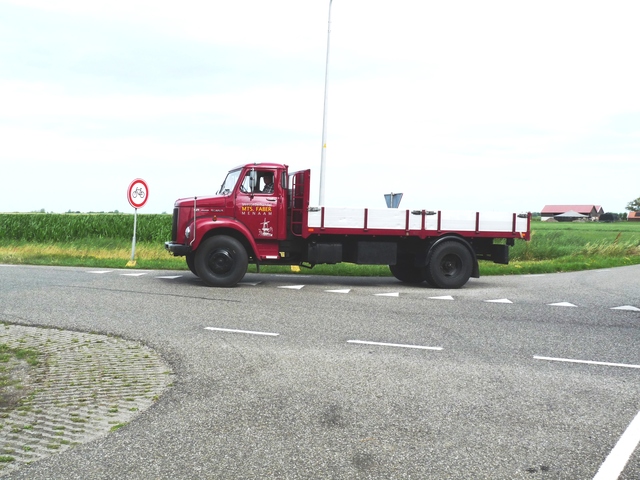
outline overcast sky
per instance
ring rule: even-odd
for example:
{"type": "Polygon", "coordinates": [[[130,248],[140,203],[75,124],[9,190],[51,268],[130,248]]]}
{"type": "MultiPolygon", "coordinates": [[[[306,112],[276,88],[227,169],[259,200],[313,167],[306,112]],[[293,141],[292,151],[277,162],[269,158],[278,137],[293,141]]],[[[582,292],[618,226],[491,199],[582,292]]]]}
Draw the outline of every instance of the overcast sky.
{"type": "MultiPolygon", "coordinates": [[[[540,211],[545,204],[600,204],[605,211],[623,212],[627,203],[640,196],[640,37],[638,1],[500,1],[334,0],[331,11],[326,186],[326,206],[385,207],[383,193],[404,192],[401,208],[540,211]]],[[[126,200],[127,185],[138,176],[149,184],[149,201],[139,213],[170,212],[176,198],[215,193],[230,168],[247,162],[274,161],[288,164],[291,170],[312,168],[312,204],[318,204],[318,193],[329,0],[212,0],[171,2],[160,0],[0,0],[0,212],[133,211],[126,200]]]]}

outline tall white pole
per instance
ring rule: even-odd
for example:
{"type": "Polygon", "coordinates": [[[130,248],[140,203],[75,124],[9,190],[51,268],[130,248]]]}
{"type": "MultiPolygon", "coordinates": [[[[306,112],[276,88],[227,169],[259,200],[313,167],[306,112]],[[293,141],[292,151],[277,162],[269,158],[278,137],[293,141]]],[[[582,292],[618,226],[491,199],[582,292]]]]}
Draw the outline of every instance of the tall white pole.
{"type": "Polygon", "coordinates": [[[325,77],[324,102],[323,119],[322,142],[320,174],[319,202],[319,206],[324,206],[325,204],[324,194],[325,182],[326,156],[327,105],[328,70],[329,60],[330,35],[331,29],[331,10],[332,0],[330,0],[329,6],[328,23],[327,45],[325,77]]]}

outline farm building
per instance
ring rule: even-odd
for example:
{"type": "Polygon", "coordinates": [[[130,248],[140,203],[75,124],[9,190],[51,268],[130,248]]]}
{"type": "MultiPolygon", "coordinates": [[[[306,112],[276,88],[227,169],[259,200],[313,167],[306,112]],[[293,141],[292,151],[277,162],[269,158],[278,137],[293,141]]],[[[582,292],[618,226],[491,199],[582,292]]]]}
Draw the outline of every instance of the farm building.
{"type": "Polygon", "coordinates": [[[575,214],[576,213],[580,215],[578,218],[585,218],[591,221],[597,221],[604,212],[600,205],[545,205],[541,212],[541,220],[545,221],[567,213],[575,214]]]}
{"type": "Polygon", "coordinates": [[[628,214],[627,219],[629,221],[636,221],[640,222],[640,211],[638,212],[634,211],[630,211],[628,214]]]}

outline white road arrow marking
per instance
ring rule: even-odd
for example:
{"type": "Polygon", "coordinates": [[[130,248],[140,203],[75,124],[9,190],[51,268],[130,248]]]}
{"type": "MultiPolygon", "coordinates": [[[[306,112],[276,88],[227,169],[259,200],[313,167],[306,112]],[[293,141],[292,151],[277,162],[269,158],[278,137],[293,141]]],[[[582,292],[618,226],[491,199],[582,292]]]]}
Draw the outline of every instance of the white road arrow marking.
{"type": "Polygon", "coordinates": [[[567,302],[560,302],[558,303],[547,304],[550,306],[571,307],[577,307],[577,306],[571,303],[567,302]]]}

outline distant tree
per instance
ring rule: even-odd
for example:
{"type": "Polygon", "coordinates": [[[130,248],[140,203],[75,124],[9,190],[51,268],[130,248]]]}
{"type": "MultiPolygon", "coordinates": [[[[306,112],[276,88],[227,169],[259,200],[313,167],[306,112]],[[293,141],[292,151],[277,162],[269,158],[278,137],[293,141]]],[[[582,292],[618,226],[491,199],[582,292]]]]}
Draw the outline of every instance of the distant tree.
{"type": "Polygon", "coordinates": [[[613,213],[608,212],[601,215],[600,216],[599,221],[602,222],[611,223],[609,222],[614,222],[616,219],[613,213]]]}
{"type": "Polygon", "coordinates": [[[636,212],[640,211],[640,197],[636,198],[636,199],[629,202],[626,207],[627,210],[636,212]]]}

